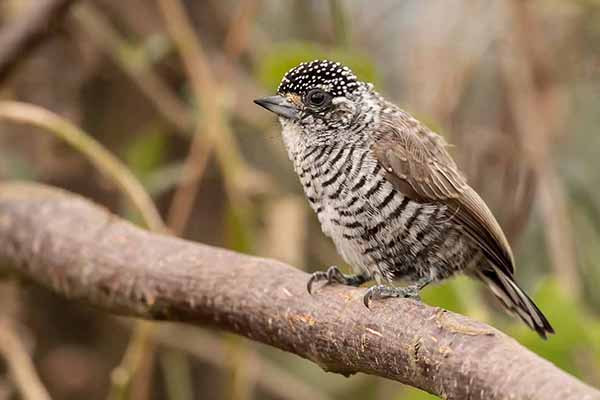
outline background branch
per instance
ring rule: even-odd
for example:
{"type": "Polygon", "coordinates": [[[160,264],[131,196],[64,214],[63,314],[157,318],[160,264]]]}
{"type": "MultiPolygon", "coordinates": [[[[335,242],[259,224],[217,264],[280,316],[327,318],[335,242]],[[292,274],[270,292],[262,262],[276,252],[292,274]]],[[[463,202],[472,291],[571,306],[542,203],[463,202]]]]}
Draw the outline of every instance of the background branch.
{"type": "MultiPolygon", "coordinates": [[[[153,202],[141,184],[123,163],[89,135],[65,119],[56,114],[35,105],[17,102],[3,101],[0,105],[0,119],[7,119],[15,122],[28,123],[37,127],[42,128],[67,142],[83,155],[102,172],[112,179],[139,212],[145,225],[153,231],[165,231],[166,229],[158,211],[153,202]]],[[[109,396],[110,399],[122,399],[125,392],[138,366],[143,364],[142,360],[145,355],[152,354],[147,345],[147,338],[151,329],[148,324],[140,322],[137,326],[123,359],[122,363],[113,371],[112,378],[114,384],[109,396]]]]}
{"type": "Polygon", "coordinates": [[[74,0],[36,0],[30,4],[30,10],[26,16],[16,19],[16,22],[4,28],[0,33],[0,84],[4,81],[19,63],[24,60],[26,55],[34,50],[43,40],[57,25],[71,5],[76,2],[74,0]]]}
{"type": "Polygon", "coordinates": [[[114,62],[137,86],[146,97],[152,103],[163,118],[177,128],[177,132],[187,137],[189,132],[194,126],[195,122],[185,103],[177,97],[164,80],[155,70],[148,57],[134,56],[140,53],[139,48],[132,44],[113,27],[109,18],[101,12],[93,2],[86,2],[75,9],[73,14],[81,29],[93,44],[109,55],[114,62]]]}
{"type": "Polygon", "coordinates": [[[3,318],[0,322],[0,353],[6,361],[11,375],[20,391],[23,399],[30,400],[50,400],[51,398],[36,372],[35,368],[24,343],[15,331],[15,325],[3,318]]]}
{"type": "Polygon", "coordinates": [[[124,194],[141,215],[146,226],[150,229],[156,231],[164,231],[165,227],[158,211],[152,200],[146,192],[141,184],[122,162],[102,146],[99,142],[66,119],[52,112],[32,104],[8,101],[0,101],[0,118],[19,123],[31,124],[48,132],[65,141],[88,159],[100,171],[112,179],[117,187],[122,190],[124,194]]]}
{"type": "Polygon", "coordinates": [[[306,273],[278,262],[244,255],[141,230],[83,199],[58,190],[36,185],[7,183],[0,185],[0,264],[10,264],[20,274],[69,298],[83,301],[111,312],[158,320],[168,320],[215,326],[288,351],[313,361],[328,371],[349,374],[363,372],[397,380],[449,399],[596,399],[600,393],[535,355],[495,329],[462,316],[410,300],[377,301],[370,311],[361,304],[364,290],[337,286],[322,288],[312,297],[305,292],[306,273]]]}
{"type": "MultiPolygon", "coordinates": [[[[166,326],[154,332],[153,339],[158,343],[191,355],[203,361],[224,369],[234,369],[233,361],[229,355],[222,340],[197,328],[180,326],[174,327],[166,326]]],[[[258,365],[253,365],[257,386],[263,390],[279,399],[290,400],[327,400],[331,398],[308,384],[299,379],[268,359],[263,358],[258,365]]]]}

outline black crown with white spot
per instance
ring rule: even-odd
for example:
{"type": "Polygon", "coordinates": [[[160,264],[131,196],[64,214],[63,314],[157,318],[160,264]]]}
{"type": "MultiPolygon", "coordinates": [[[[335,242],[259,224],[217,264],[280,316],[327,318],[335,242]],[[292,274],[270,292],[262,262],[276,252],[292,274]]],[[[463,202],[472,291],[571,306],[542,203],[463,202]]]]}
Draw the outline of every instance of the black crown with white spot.
{"type": "Polygon", "coordinates": [[[278,93],[294,93],[303,96],[310,90],[314,88],[319,88],[326,91],[335,97],[342,96],[346,96],[351,93],[359,87],[359,83],[357,78],[349,68],[339,63],[326,60],[314,60],[314,61],[303,63],[293,68],[286,73],[281,82],[278,89],[278,93]]]}

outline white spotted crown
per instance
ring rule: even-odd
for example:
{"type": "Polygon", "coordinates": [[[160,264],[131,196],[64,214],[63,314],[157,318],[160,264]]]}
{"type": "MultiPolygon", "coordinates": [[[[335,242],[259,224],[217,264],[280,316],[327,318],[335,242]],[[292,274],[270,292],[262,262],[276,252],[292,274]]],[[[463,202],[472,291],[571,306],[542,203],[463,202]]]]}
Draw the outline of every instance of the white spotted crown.
{"type": "Polygon", "coordinates": [[[357,77],[349,68],[337,62],[325,60],[314,60],[314,61],[302,63],[288,71],[284,76],[278,88],[278,93],[282,94],[287,93],[294,93],[302,96],[312,89],[317,87],[326,91],[335,97],[348,95],[358,88],[359,84],[357,77]]]}

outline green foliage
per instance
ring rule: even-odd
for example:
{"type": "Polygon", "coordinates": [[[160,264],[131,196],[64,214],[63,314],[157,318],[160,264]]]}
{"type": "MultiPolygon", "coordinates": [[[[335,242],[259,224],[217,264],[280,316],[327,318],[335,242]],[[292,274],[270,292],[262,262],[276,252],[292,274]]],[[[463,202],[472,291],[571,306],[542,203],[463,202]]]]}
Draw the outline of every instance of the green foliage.
{"type": "Polygon", "coordinates": [[[134,137],[127,146],[125,152],[125,160],[131,171],[140,179],[144,181],[149,177],[151,173],[163,163],[166,157],[168,144],[167,137],[160,131],[153,129],[149,131],[134,137]]]}
{"type": "Polygon", "coordinates": [[[395,396],[393,400],[438,400],[439,397],[428,393],[418,389],[407,386],[405,390],[401,391],[397,396],[395,396]]]}
{"type": "Polygon", "coordinates": [[[594,365],[585,365],[589,362],[600,360],[600,321],[589,312],[585,306],[565,295],[560,283],[554,279],[546,279],[541,283],[534,300],[544,312],[553,325],[557,334],[552,336],[546,341],[542,341],[522,324],[515,324],[511,328],[509,333],[527,347],[555,364],[561,368],[573,374],[582,377],[586,372],[587,367],[594,369],[594,365]]]}
{"type": "MultiPolygon", "coordinates": [[[[166,158],[167,139],[165,135],[157,130],[149,130],[133,137],[124,150],[124,159],[127,166],[132,173],[138,178],[140,182],[149,193],[153,193],[149,190],[149,182],[156,185],[153,175],[160,167],[166,158]]],[[[122,212],[126,218],[137,224],[143,224],[143,220],[139,214],[130,206],[126,206],[122,212]]]]}
{"type": "Polygon", "coordinates": [[[251,224],[249,224],[247,215],[240,210],[229,207],[226,214],[226,239],[227,247],[233,250],[246,253],[251,253],[253,246],[251,227],[251,224]]]}
{"type": "Polygon", "coordinates": [[[462,291],[467,289],[470,283],[463,279],[453,279],[453,280],[437,285],[431,285],[425,288],[421,293],[423,301],[428,304],[441,307],[459,313],[467,313],[467,307],[465,307],[463,299],[459,293],[462,291]]]}

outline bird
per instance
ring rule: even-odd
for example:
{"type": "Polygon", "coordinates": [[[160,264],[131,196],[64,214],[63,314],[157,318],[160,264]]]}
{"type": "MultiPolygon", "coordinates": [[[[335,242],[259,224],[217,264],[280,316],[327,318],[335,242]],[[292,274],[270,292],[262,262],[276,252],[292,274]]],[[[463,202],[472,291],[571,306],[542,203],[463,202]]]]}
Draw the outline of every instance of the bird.
{"type": "Polygon", "coordinates": [[[296,65],[284,75],[275,95],[253,100],[256,104],[276,114],[280,123],[283,142],[310,205],[316,214],[324,234],[332,239],[337,251],[354,272],[350,275],[342,273],[337,266],[313,273],[307,283],[307,291],[312,294],[314,284],[323,280],[326,284],[341,284],[359,287],[370,280],[376,283],[367,289],[363,299],[365,305],[369,308],[371,301],[389,298],[405,298],[420,299],[419,291],[429,284],[440,282],[459,274],[467,275],[483,282],[509,313],[515,315],[544,339],[555,332],[548,320],[528,295],[515,281],[515,263],[511,248],[499,224],[484,201],[469,184],[448,151],[448,144],[443,137],[379,94],[371,83],[361,81],[348,66],[329,60],[314,60],[296,65]],[[407,286],[398,286],[397,282],[405,282],[407,286]]]}

